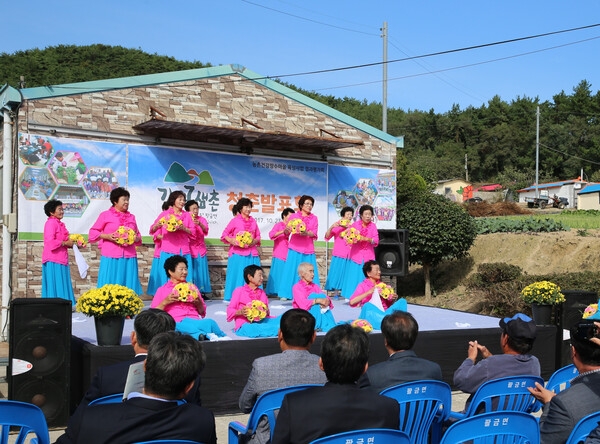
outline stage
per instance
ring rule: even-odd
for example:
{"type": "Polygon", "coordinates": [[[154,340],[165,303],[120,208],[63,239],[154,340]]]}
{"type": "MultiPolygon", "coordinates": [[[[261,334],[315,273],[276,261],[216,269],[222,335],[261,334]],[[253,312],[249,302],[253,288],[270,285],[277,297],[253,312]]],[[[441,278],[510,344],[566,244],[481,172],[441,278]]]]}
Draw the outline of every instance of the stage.
{"type": "MultiPolygon", "coordinates": [[[[227,341],[203,342],[208,361],[202,375],[202,403],[216,414],[239,413],[238,398],[245,384],[255,358],[281,351],[276,338],[253,339],[237,337],[232,330],[232,323],[226,323],[226,304],[221,300],[207,301],[207,317],[213,318],[232,339],[227,341]]],[[[419,356],[436,362],[441,366],[444,380],[452,385],[453,373],[467,356],[468,341],[477,340],[493,353],[500,353],[499,342],[500,331],[497,318],[456,311],[409,304],[408,309],[419,323],[419,335],[414,348],[419,356]]],[[[126,320],[121,346],[111,347],[100,347],[96,345],[93,319],[73,312],[71,363],[71,408],[74,409],[89,385],[97,367],[133,358],[133,352],[129,339],[133,324],[132,320],[126,320]]],[[[538,335],[532,352],[541,362],[542,376],[546,379],[554,372],[556,365],[556,326],[538,326],[538,335]]],[[[374,331],[369,335],[371,347],[369,363],[374,364],[388,358],[380,331],[374,331]]],[[[343,301],[334,300],[334,315],[337,322],[356,319],[360,309],[351,307],[343,301]]],[[[271,299],[269,304],[272,316],[278,316],[291,307],[291,302],[271,299]]],[[[324,333],[318,333],[312,352],[318,354],[324,333]]]]}

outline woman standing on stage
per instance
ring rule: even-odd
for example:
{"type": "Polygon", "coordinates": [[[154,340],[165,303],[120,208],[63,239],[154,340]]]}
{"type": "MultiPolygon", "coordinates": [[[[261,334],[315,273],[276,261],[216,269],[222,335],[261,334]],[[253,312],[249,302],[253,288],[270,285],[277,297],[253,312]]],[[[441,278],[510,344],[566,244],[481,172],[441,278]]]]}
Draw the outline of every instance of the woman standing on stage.
{"type": "Polygon", "coordinates": [[[191,200],[185,203],[185,210],[190,213],[193,223],[193,234],[190,239],[190,249],[192,260],[192,271],[191,280],[200,290],[204,294],[212,292],[207,257],[207,249],[205,241],[205,237],[208,233],[209,229],[207,220],[199,214],[199,206],[196,200],[191,200]]]}
{"type": "Polygon", "coordinates": [[[227,270],[224,293],[224,301],[231,301],[233,290],[244,285],[244,279],[243,270],[249,265],[255,265],[260,266],[260,260],[258,250],[261,241],[259,229],[255,219],[251,216],[251,212],[253,204],[251,200],[247,198],[241,198],[234,206],[232,210],[234,216],[224,230],[221,237],[222,242],[229,245],[227,270]]]}
{"type": "Polygon", "coordinates": [[[375,259],[374,247],[378,245],[379,241],[379,237],[377,228],[374,222],[372,221],[374,212],[373,207],[369,205],[363,205],[359,211],[360,219],[351,225],[346,231],[353,229],[360,234],[359,240],[352,244],[350,248],[349,259],[343,284],[342,285],[342,294],[347,296],[352,294],[361,281],[361,276],[363,272],[363,265],[368,261],[375,259]]]}
{"type": "MultiPolygon", "coordinates": [[[[327,231],[324,238],[329,241],[333,236],[334,240],[334,244],[331,261],[324,290],[330,291],[334,291],[334,297],[337,296],[337,292],[342,289],[343,284],[349,259],[350,250],[350,246],[341,235],[347,229],[351,223],[354,212],[353,207],[344,207],[340,213],[341,219],[333,223],[327,231]]],[[[347,294],[346,299],[351,295],[347,294]]],[[[345,296],[342,294],[342,298],[345,296]]]]}
{"type": "Polygon", "coordinates": [[[44,211],[48,218],[44,226],[44,232],[43,236],[44,242],[42,256],[42,298],[62,298],[71,301],[73,305],[76,302],[73,291],[68,262],[68,248],[71,248],[75,242],[69,239],[69,233],[65,225],[62,221],[64,215],[63,202],[53,199],[44,204],[44,211]]]}
{"type": "Polygon", "coordinates": [[[281,276],[284,269],[288,251],[289,233],[286,233],[286,225],[290,215],[294,213],[293,208],[285,208],[281,215],[282,221],[276,223],[269,233],[270,239],[274,242],[271,266],[268,277],[266,289],[266,293],[268,296],[273,295],[278,295],[278,288],[281,281],[281,276]]]}
{"type": "Polygon", "coordinates": [[[281,280],[281,285],[278,289],[280,298],[284,300],[293,299],[292,288],[297,281],[297,272],[299,265],[303,262],[307,262],[313,265],[315,273],[314,282],[320,286],[320,281],[318,271],[314,243],[318,235],[318,217],[312,213],[314,205],[314,198],[307,195],[302,195],[298,201],[299,211],[291,215],[287,223],[286,232],[290,233],[290,237],[288,245],[288,254],[281,280]]]}
{"type": "Polygon", "coordinates": [[[128,211],[130,198],[130,192],[120,186],[110,191],[111,208],[101,213],[89,232],[89,243],[98,242],[101,253],[97,287],[107,284],[116,284],[126,286],[141,295],[142,289],[138,274],[138,264],[136,252],[136,246],[141,245],[142,238],[137,225],[135,216],[128,211]]]}
{"type": "MultiPolygon", "coordinates": [[[[164,269],[164,265],[167,258],[176,254],[184,257],[189,265],[192,263],[190,251],[190,239],[192,235],[194,227],[190,214],[184,211],[185,199],[185,194],[181,191],[176,190],[170,193],[166,202],[168,206],[167,210],[161,212],[150,228],[150,234],[154,235],[157,233],[162,234],[161,245],[161,251],[158,264],[158,269],[164,269]]],[[[164,285],[167,281],[166,275],[162,274],[159,281],[155,283],[158,287],[164,285]]],[[[147,294],[152,294],[150,288],[147,294]]]]}

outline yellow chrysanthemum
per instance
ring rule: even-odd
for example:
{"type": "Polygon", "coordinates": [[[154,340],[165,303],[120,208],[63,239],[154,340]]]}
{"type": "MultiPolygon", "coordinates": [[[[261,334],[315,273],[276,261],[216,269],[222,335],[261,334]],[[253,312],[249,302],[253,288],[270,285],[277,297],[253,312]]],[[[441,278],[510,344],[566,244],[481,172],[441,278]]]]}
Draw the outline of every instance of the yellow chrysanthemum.
{"type": "Polygon", "coordinates": [[[102,287],[89,290],[79,297],[76,304],[76,311],[84,314],[88,316],[116,316],[131,317],[137,315],[143,308],[143,302],[134,291],[124,286],[113,284],[107,284],[102,287]]]}

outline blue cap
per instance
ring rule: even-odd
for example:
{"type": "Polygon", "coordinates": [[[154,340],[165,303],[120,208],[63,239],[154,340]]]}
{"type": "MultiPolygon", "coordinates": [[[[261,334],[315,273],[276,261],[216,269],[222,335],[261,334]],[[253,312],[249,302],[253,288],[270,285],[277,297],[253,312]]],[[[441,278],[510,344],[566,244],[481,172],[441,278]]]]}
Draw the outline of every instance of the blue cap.
{"type": "Polygon", "coordinates": [[[499,325],[505,334],[511,337],[526,339],[535,339],[537,330],[535,322],[528,316],[522,313],[516,313],[512,318],[507,317],[500,320],[499,325]]]}

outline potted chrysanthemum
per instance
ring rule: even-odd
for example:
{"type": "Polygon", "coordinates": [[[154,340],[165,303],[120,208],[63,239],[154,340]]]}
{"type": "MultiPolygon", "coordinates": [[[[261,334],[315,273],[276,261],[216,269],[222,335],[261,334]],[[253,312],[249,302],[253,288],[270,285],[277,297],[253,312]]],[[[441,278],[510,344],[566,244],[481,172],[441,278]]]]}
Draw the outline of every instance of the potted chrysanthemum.
{"type": "Polygon", "coordinates": [[[125,317],[132,317],[140,313],[143,308],[144,303],[132,289],[124,286],[113,284],[108,284],[98,288],[90,289],[80,296],[76,304],[76,311],[94,318],[96,330],[98,345],[120,345],[124,324],[125,317]]]}
{"type": "Polygon", "coordinates": [[[541,325],[550,324],[553,306],[565,302],[565,297],[558,285],[549,281],[538,281],[526,286],[521,292],[522,299],[527,303],[532,304],[532,312],[533,318],[537,325],[541,325]]]}

